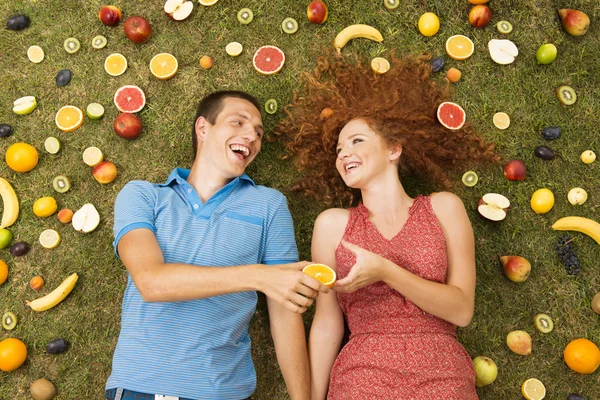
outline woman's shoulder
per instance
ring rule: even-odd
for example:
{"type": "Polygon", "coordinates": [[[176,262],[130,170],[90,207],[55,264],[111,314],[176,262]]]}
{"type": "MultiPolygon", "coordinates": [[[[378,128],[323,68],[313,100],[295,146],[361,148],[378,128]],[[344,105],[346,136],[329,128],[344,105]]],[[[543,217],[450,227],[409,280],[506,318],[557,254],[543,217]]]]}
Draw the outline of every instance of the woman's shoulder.
{"type": "Polygon", "coordinates": [[[465,209],[464,205],[460,197],[453,193],[449,192],[436,192],[429,195],[430,202],[433,210],[438,218],[446,215],[450,215],[457,212],[465,209]]]}
{"type": "Polygon", "coordinates": [[[334,229],[340,225],[345,226],[348,220],[350,212],[348,209],[338,208],[330,208],[320,213],[315,222],[315,227],[319,226],[324,229],[334,229]]]}

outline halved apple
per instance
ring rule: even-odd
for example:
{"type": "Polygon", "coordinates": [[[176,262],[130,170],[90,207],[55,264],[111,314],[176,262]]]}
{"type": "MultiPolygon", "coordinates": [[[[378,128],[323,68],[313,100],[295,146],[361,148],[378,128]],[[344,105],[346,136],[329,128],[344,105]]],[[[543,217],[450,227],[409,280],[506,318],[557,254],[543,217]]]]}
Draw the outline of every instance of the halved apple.
{"type": "Polygon", "coordinates": [[[181,21],[186,19],[191,13],[193,9],[193,2],[184,0],[167,0],[164,6],[164,10],[172,20],[181,21]]]}
{"type": "Polygon", "coordinates": [[[500,194],[494,193],[487,193],[479,200],[478,205],[478,212],[485,218],[494,221],[499,221],[503,220],[506,216],[508,212],[510,205],[510,201],[504,196],[500,194]]]}
{"type": "Polygon", "coordinates": [[[74,214],[71,221],[74,229],[80,232],[84,233],[88,233],[94,231],[98,225],[100,221],[100,217],[96,209],[93,204],[89,203],[84,205],[76,212],[74,214]]]}

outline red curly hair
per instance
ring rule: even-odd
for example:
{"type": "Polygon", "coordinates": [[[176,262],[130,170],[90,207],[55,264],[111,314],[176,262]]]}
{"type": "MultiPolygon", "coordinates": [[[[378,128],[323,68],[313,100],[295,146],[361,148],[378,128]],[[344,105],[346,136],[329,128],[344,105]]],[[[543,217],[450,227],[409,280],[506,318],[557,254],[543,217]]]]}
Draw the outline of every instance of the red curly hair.
{"type": "Polygon", "coordinates": [[[494,152],[494,144],[483,141],[467,123],[458,131],[447,130],[437,120],[437,106],[449,98],[449,84],[443,85],[431,79],[430,56],[425,55],[415,58],[398,59],[392,53],[390,70],[382,75],[375,74],[355,55],[352,61],[342,57],[326,56],[320,57],[314,72],[302,74],[300,87],[295,91],[292,103],[285,107],[286,118],[274,130],[286,143],[287,157],[293,157],[295,166],[304,173],[294,189],[329,204],[337,203],[348,205],[354,203],[356,192],[346,186],[334,166],[336,157],[336,146],[340,131],[350,120],[361,118],[390,146],[402,145],[402,153],[398,168],[400,177],[410,174],[415,174],[446,189],[452,186],[448,173],[457,168],[464,169],[466,162],[483,160],[500,163],[501,157],[494,152]],[[330,108],[333,112],[329,117],[323,108],[330,108]]]}

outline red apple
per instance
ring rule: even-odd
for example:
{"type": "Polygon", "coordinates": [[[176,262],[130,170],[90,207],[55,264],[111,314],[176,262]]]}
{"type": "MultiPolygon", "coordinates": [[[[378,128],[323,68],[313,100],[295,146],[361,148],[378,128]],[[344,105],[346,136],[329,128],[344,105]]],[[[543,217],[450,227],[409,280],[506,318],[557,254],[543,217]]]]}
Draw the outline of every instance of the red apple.
{"type": "Polygon", "coordinates": [[[128,140],[132,140],[138,138],[142,130],[142,125],[141,121],[138,117],[133,114],[129,113],[123,113],[118,115],[114,122],[113,127],[117,135],[123,138],[128,140]]]}
{"type": "Polygon", "coordinates": [[[193,9],[193,2],[188,0],[167,0],[164,6],[164,10],[170,18],[176,21],[181,21],[186,19],[191,13],[193,9]]]}
{"type": "Polygon", "coordinates": [[[501,256],[500,259],[505,274],[509,280],[520,283],[526,281],[530,274],[531,270],[531,266],[530,262],[526,259],[520,256],[501,256]]]}
{"type": "Polygon", "coordinates": [[[578,10],[570,9],[562,9],[558,11],[558,12],[562,22],[563,26],[568,33],[574,36],[581,36],[585,34],[590,24],[590,20],[588,16],[583,12],[578,10]]]}
{"type": "Polygon", "coordinates": [[[521,160],[515,159],[506,164],[504,168],[504,175],[508,181],[521,181],[525,180],[526,176],[526,167],[525,163],[521,160]]]}
{"type": "Polygon", "coordinates": [[[111,26],[117,25],[121,19],[121,13],[120,9],[115,6],[109,5],[111,6],[105,6],[100,9],[99,14],[99,19],[104,25],[111,26]]]}
{"type": "Polygon", "coordinates": [[[138,16],[131,16],[125,21],[124,26],[124,31],[126,35],[132,42],[137,43],[143,43],[149,39],[152,33],[152,29],[148,21],[142,17],[138,16]]]}
{"type": "Polygon", "coordinates": [[[109,161],[104,161],[99,164],[93,168],[92,173],[94,177],[98,182],[102,184],[106,184],[114,181],[117,175],[117,170],[116,165],[109,161]]]}
{"type": "Polygon", "coordinates": [[[307,15],[310,22],[314,24],[322,24],[326,21],[328,14],[327,8],[325,4],[320,0],[315,0],[308,5],[307,11],[307,15]]]}
{"type": "Polygon", "coordinates": [[[499,221],[503,220],[506,216],[508,212],[510,206],[510,202],[505,196],[495,193],[487,193],[479,200],[478,205],[478,211],[480,215],[487,219],[494,221],[499,221]]]}
{"type": "Polygon", "coordinates": [[[488,24],[490,20],[492,15],[491,11],[488,6],[481,4],[473,7],[469,13],[468,17],[469,23],[473,26],[477,28],[483,28],[488,24]]]}

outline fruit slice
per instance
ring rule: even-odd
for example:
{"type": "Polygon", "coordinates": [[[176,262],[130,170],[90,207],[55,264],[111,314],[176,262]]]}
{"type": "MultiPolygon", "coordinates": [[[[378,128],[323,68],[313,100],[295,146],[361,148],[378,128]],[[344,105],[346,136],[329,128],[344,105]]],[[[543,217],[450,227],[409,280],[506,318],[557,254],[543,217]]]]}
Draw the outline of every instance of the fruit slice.
{"type": "Polygon", "coordinates": [[[576,101],[577,100],[577,96],[575,91],[572,87],[565,85],[561,85],[556,89],[556,93],[559,100],[562,104],[567,105],[573,105],[576,101]]]}
{"type": "Polygon", "coordinates": [[[14,313],[10,312],[6,312],[2,317],[2,324],[3,328],[7,330],[11,330],[14,329],[18,321],[18,320],[14,313]]]}
{"type": "Polygon", "coordinates": [[[56,248],[59,244],[61,240],[59,233],[55,230],[51,229],[46,229],[40,234],[39,241],[41,245],[45,248],[50,249],[56,248]]]}
{"type": "Polygon", "coordinates": [[[55,137],[47,137],[44,143],[44,147],[47,152],[51,154],[56,154],[59,152],[61,145],[60,146],[60,141],[55,137]]]}
{"type": "Polygon", "coordinates": [[[150,64],[150,70],[153,75],[157,78],[161,80],[166,80],[172,78],[176,73],[178,69],[178,62],[176,58],[172,55],[168,53],[161,53],[156,55],[151,59],[150,64]]]}
{"type": "Polygon", "coordinates": [[[211,6],[217,3],[219,1],[217,0],[199,0],[199,4],[203,5],[204,6],[211,6]]]}
{"type": "Polygon", "coordinates": [[[93,146],[85,149],[83,153],[83,159],[84,163],[91,167],[93,167],[97,165],[101,162],[103,161],[103,154],[101,150],[98,148],[93,146]]]}
{"type": "Polygon", "coordinates": [[[95,207],[90,203],[83,205],[77,212],[74,213],[71,223],[74,229],[83,233],[88,233],[93,231],[99,225],[100,217],[95,207]]]}
{"type": "Polygon", "coordinates": [[[134,85],[127,85],[119,88],[116,92],[114,98],[114,102],[117,107],[119,111],[129,113],[134,113],[138,112],[144,108],[146,100],[144,92],[138,87],[134,85]]]}
{"type": "Polygon", "coordinates": [[[21,115],[26,115],[32,112],[37,106],[37,102],[35,96],[26,96],[18,99],[13,102],[13,107],[12,111],[16,114],[21,115]]]}
{"type": "Polygon", "coordinates": [[[118,53],[111,54],[105,59],[104,68],[107,73],[112,76],[117,76],[121,75],[126,71],[128,64],[126,58],[122,54],[118,53]]]}
{"type": "Polygon", "coordinates": [[[95,49],[101,49],[105,47],[107,43],[107,38],[101,35],[96,35],[92,40],[92,47],[95,49]]]}
{"type": "Polygon", "coordinates": [[[521,390],[524,397],[528,400],[540,400],[544,399],[546,392],[545,387],[542,382],[534,378],[530,378],[525,381],[522,385],[521,390]]]}
{"type": "Polygon", "coordinates": [[[534,324],[537,330],[543,333],[548,333],[552,331],[554,326],[553,320],[547,314],[543,314],[541,313],[534,316],[534,324]]]}
{"type": "Polygon", "coordinates": [[[336,272],[329,267],[323,264],[311,264],[303,268],[302,272],[303,272],[324,284],[329,287],[333,286],[336,280],[336,272]]]}
{"type": "Polygon", "coordinates": [[[86,111],[86,113],[89,118],[92,119],[96,120],[101,118],[104,114],[104,108],[101,104],[97,103],[91,103],[87,106],[86,111]]]}
{"type": "Polygon", "coordinates": [[[488,42],[488,48],[491,58],[497,63],[503,65],[511,64],[514,61],[518,54],[518,49],[514,43],[509,40],[505,39],[493,39],[488,42]]]}
{"type": "Polygon", "coordinates": [[[506,21],[499,21],[496,25],[496,27],[499,33],[506,34],[512,32],[513,28],[512,24],[510,22],[506,21]]]}
{"type": "Polygon", "coordinates": [[[447,40],[445,46],[446,51],[448,55],[452,58],[456,60],[465,60],[472,56],[474,49],[474,45],[472,41],[467,37],[463,35],[454,35],[447,40]]]}
{"type": "Polygon", "coordinates": [[[494,193],[487,193],[482,196],[478,203],[478,211],[483,217],[492,221],[500,221],[506,218],[508,210],[510,206],[510,201],[504,196],[500,194],[494,193]]]}
{"type": "Polygon", "coordinates": [[[277,110],[278,106],[277,101],[274,99],[270,99],[268,100],[267,100],[264,107],[265,107],[265,111],[269,114],[275,114],[277,110]]]}
{"type": "Polygon", "coordinates": [[[43,61],[44,57],[44,52],[42,48],[36,45],[32,46],[30,46],[27,51],[27,55],[30,61],[34,63],[39,63],[43,61]]]}
{"type": "Polygon", "coordinates": [[[63,193],[67,192],[70,188],[70,183],[67,177],[63,175],[59,175],[54,178],[52,183],[54,190],[58,192],[59,193],[63,193]]]}
{"type": "Polygon", "coordinates": [[[290,17],[287,17],[282,23],[282,28],[285,33],[291,34],[295,33],[298,29],[298,24],[296,20],[290,17]]]}
{"type": "Polygon", "coordinates": [[[380,57],[375,57],[371,62],[370,66],[373,71],[377,74],[383,74],[389,70],[390,69],[390,65],[389,61],[384,58],[380,57]]]}
{"type": "Polygon", "coordinates": [[[384,6],[389,10],[393,10],[399,7],[400,3],[400,0],[384,0],[384,6]]]}
{"type": "Polygon", "coordinates": [[[281,70],[285,62],[285,55],[282,50],[274,46],[267,45],[259,48],[255,53],[253,57],[253,65],[256,70],[262,74],[267,75],[275,74],[281,70]]]}
{"type": "Polygon", "coordinates": [[[494,114],[493,119],[493,124],[499,129],[503,130],[508,128],[510,124],[510,118],[506,113],[502,112],[499,112],[494,114]]]}
{"type": "Polygon", "coordinates": [[[442,125],[448,129],[453,130],[457,130],[461,128],[464,124],[466,120],[466,114],[463,108],[457,104],[450,102],[444,102],[439,105],[437,112],[437,117],[439,121],[442,125]]]}
{"type": "Polygon", "coordinates": [[[182,21],[189,17],[193,10],[193,1],[175,0],[167,0],[164,6],[164,10],[172,20],[178,21],[182,21]]]}
{"type": "Polygon", "coordinates": [[[476,185],[478,181],[478,175],[473,171],[468,171],[463,174],[462,179],[461,179],[463,184],[468,187],[472,187],[476,185]]]}
{"type": "Polygon", "coordinates": [[[240,9],[237,15],[237,18],[240,23],[245,24],[250,24],[252,21],[254,16],[252,10],[248,8],[243,8],[241,9],[240,9]]]}
{"type": "Polygon", "coordinates": [[[243,46],[238,42],[231,42],[226,46],[225,50],[228,55],[233,56],[239,56],[243,50],[243,46]]]}
{"type": "Polygon", "coordinates": [[[57,113],[55,119],[56,124],[59,129],[65,132],[69,132],[73,131],[82,125],[83,121],[83,114],[82,110],[74,106],[68,105],[61,108],[57,113]]]}
{"type": "Polygon", "coordinates": [[[73,54],[77,52],[80,48],[80,43],[78,39],[71,37],[72,38],[67,38],[64,42],[64,48],[69,54],[73,54]]]}

